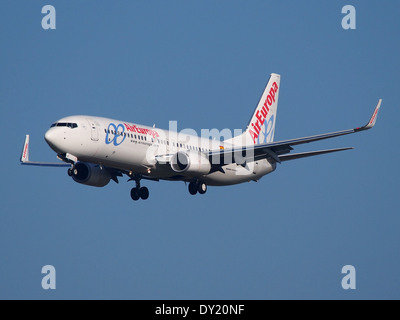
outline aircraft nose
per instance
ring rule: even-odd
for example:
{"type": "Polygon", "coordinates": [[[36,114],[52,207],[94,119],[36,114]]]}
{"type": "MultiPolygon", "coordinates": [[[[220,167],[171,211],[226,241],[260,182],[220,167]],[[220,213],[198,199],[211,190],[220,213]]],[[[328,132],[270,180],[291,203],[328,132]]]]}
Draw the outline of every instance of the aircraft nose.
{"type": "Polygon", "coordinates": [[[45,134],[44,138],[47,143],[54,151],[59,152],[59,147],[57,141],[59,140],[58,137],[57,132],[55,132],[54,128],[50,128],[45,134]]]}
{"type": "Polygon", "coordinates": [[[45,140],[49,145],[53,143],[51,142],[54,142],[54,134],[53,130],[49,129],[51,130],[48,130],[45,134],[45,140]]]}

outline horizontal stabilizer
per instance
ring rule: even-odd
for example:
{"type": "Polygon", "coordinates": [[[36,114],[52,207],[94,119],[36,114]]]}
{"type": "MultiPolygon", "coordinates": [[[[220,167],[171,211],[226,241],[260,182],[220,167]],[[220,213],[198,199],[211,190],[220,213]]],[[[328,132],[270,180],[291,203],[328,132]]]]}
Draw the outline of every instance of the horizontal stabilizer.
{"type": "Polygon", "coordinates": [[[316,151],[293,154],[290,154],[279,156],[280,161],[287,161],[292,160],[309,157],[319,155],[325,154],[342,151],[353,149],[352,147],[347,147],[349,148],[343,148],[324,150],[316,151]]]}

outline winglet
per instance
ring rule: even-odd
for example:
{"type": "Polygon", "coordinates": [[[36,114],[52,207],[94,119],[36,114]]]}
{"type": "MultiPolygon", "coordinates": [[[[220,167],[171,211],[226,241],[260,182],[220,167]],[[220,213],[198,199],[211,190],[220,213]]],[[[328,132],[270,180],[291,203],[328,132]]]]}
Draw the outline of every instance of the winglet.
{"type": "Polygon", "coordinates": [[[364,126],[360,128],[356,128],[355,131],[359,131],[371,129],[375,125],[377,118],[380,107],[381,107],[382,99],[379,99],[378,103],[368,123],[364,126]]]}
{"type": "Polygon", "coordinates": [[[366,126],[365,129],[369,129],[373,127],[375,125],[377,118],[378,113],[382,102],[382,99],[379,99],[379,101],[371,118],[369,122],[366,126]]]}
{"type": "Polygon", "coordinates": [[[25,143],[24,144],[21,155],[20,161],[23,163],[29,162],[29,140],[30,136],[28,135],[26,135],[25,143]]]}

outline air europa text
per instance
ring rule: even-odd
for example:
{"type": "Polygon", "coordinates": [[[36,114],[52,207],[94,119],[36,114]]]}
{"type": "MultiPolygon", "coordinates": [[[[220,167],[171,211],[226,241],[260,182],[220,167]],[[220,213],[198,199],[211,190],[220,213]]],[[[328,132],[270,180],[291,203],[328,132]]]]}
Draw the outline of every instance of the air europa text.
{"type": "Polygon", "coordinates": [[[268,115],[269,114],[271,105],[276,102],[275,98],[277,91],[278,93],[279,88],[276,82],[274,82],[271,88],[267,97],[266,98],[264,103],[261,108],[256,111],[256,117],[257,119],[254,124],[252,121],[251,125],[251,128],[249,128],[249,132],[253,140],[253,143],[256,143],[256,141],[260,133],[261,129],[261,128],[265,122],[268,115]]]}

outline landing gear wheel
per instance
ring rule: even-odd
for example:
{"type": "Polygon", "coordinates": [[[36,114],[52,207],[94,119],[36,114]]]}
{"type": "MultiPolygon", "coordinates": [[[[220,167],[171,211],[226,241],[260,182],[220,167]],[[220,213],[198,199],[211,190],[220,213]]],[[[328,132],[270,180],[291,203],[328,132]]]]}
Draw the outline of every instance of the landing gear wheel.
{"type": "Polygon", "coordinates": [[[139,189],[139,195],[141,199],[146,200],[149,198],[149,191],[147,187],[143,187],[139,189]]]}
{"type": "Polygon", "coordinates": [[[72,177],[73,173],[73,172],[72,168],[69,168],[67,172],[68,174],[68,176],[72,177]]]}
{"type": "Polygon", "coordinates": [[[196,195],[198,191],[198,187],[196,183],[192,182],[190,182],[189,185],[188,189],[190,194],[192,195],[196,195]]]}
{"type": "Polygon", "coordinates": [[[136,188],[132,188],[131,192],[131,196],[132,200],[136,201],[140,199],[139,190],[136,188]]]}
{"type": "Polygon", "coordinates": [[[199,183],[198,188],[199,195],[200,194],[205,194],[207,191],[207,185],[204,183],[199,183]]]}
{"type": "Polygon", "coordinates": [[[130,176],[130,180],[128,181],[134,180],[136,183],[136,187],[131,190],[131,198],[135,201],[140,200],[138,199],[147,200],[149,197],[149,191],[147,187],[141,187],[140,184],[140,180],[143,178],[139,175],[136,175],[132,173],[130,173],[129,176],[130,176]]]}

